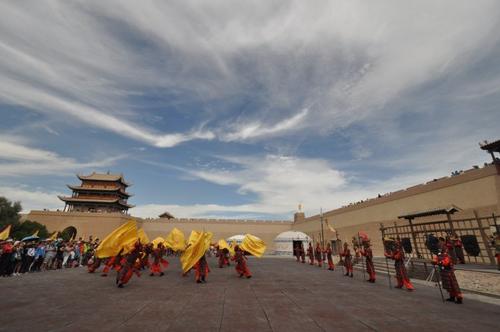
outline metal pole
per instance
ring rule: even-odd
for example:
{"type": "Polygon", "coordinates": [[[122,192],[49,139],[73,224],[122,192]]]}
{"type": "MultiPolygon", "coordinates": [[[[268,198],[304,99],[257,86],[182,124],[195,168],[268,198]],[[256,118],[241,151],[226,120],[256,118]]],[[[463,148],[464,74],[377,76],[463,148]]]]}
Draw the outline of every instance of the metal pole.
{"type": "Polygon", "coordinates": [[[441,280],[440,271],[437,271],[437,269],[436,265],[434,265],[434,269],[435,273],[437,272],[437,282],[439,289],[441,297],[443,302],[445,302],[444,296],[442,290],[441,284],[441,280]]]}
{"type": "Polygon", "coordinates": [[[324,232],[323,221],[323,217],[322,208],[320,209],[321,213],[320,211],[321,216],[320,221],[321,219],[321,237],[322,247],[324,247],[324,232]]]}
{"type": "Polygon", "coordinates": [[[364,258],[362,252],[363,254],[363,249],[364,249],[361,243],[359,232],[358,233],[358,247],[360,251],[361,257],[359,258],[361,258],[363,273],[363,279],[366,280],[365,269],[364,258]]]}

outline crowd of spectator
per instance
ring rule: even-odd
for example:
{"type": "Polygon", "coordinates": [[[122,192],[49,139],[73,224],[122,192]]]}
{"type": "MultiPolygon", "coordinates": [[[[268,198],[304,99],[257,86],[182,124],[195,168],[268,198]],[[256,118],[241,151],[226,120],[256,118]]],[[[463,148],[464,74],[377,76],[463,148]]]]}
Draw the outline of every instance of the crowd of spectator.
{"type": "Polygon", "coordinates": [[[48,270],[79,267],[86,264],[93,254],[99,243],[99,239],[85,241],[81,239],[65,241],[62,239],[53,240],[49,239],[25,242],[9,239],[0,242],[0,276],[6,277],[13,276],[19,276],[28,273],[38,272],[48,270]]]}

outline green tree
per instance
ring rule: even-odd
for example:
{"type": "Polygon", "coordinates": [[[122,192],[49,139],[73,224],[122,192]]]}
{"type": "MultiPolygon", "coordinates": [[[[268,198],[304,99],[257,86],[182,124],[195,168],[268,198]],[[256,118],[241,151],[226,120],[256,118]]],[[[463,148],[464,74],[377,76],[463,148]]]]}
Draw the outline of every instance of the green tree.
{"type": "Polygon", "coordinates": [[[31,235],[37,231],[40,238],[45,238],[49,235],[47,230],[45,226],[35,221],[31,221],[27,220],[23,222],[20,222],[20,217],[19,213],[23,210],[20,202],[12,202],[4,197],[0,197],[0,230],[8,225],[12,225],[11,233],[11,237],[15,239],[21,239],[24,237],[31,235]]]}

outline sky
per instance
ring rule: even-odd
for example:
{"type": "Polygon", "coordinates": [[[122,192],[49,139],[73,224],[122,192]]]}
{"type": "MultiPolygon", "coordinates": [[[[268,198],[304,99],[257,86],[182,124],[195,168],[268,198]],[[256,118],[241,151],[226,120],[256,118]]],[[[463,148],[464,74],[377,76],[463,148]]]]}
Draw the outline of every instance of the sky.
{"type": "Polygon", "coordinates": [[[435,179],[491,160],[477,143],[500,139],[500,3],[496,1],[156,1],[119,1],[0,1],[0,195],[22,203],[24,210],[64,207],[56,195],[70,195],[66,184],[79,184],[76,174],[99,172],[123,173],[134,195],[128,202],[137,206],[129,212],[138,217],[155,217],[167,210],[177,217],[268,219],[290,219],[300,203],[309,215],[435,179]]]}

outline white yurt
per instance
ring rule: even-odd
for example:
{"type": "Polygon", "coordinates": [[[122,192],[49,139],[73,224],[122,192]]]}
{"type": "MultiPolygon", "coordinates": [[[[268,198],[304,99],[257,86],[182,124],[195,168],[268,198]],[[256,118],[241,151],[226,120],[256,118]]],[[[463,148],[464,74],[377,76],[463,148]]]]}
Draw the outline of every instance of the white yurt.
{"type": "Polygon", "coordinates": [[[226,239],[226,242],[229,244],[234,241],[237,244],[241,244],[245,236],[246,235],[237,234],[239,235],[234,235],[226,239]]]}
{"type": "Polygon", "coordinates": [[[302,232],[296,231],[286,231],[279,234],[274,240],[274,248],[275,246],[274,254],[277,255],[293,256],[294,255],[293,251],[294,243],[301,242],[303,243],[304,249],[307,249],[308,242],[312,239],[306,234],[302,232]]]}

